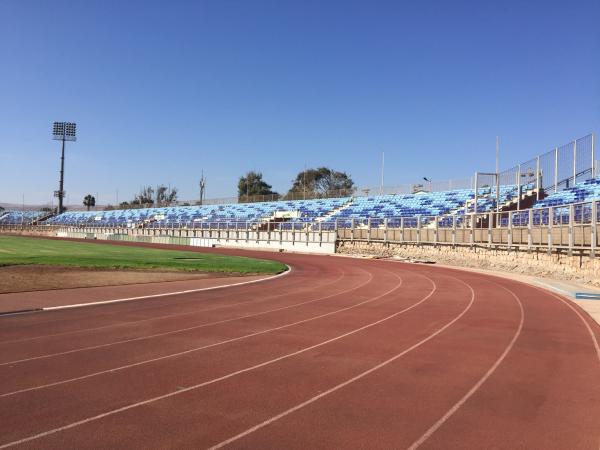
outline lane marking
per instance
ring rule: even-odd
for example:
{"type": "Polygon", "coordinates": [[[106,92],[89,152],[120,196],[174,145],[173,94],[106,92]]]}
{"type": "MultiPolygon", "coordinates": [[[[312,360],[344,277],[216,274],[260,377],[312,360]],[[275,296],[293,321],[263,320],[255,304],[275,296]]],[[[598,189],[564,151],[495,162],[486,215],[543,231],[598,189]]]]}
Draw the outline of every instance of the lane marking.
{"type": "MultiPolygon", "coordinates": [[[[330,312],[315,316],[295,322],[233,338],[171,354],[121,366],[104,370],[81,376],[23,389],[6,393],[0,394],[0,398],[12,396],[22,393],[51,387],[98,376],[107,373],[112,373],[126,369],[180,356],[202,350],[215,347],[229,343],[234,342],[286,328],[342,312],[373,301],[372,298],[357,304],[330,312]]],[[[338,295],[352,291],[360,288],[367,284],[373,279],[371,275],[371,279],[359,286],[338,294],[338,295]]]]}
{"type": "MultiPolygon", "coordinates": [[[[437,291],[437,284],[427,276],[421,275],[432,283],[433,289],[427,295],[417,302],[410,306],[393,314],[351,331],[325,341],[279,357],[233,372],[223,376],[165,394],[142,401],[134,403],[90,417],[56,428],[1,445],[0,450],[6,448],[36,440],[59,432],[64,431],[126,411],[161,400],[173,397],[201,388],[205,386],[214,384],[234,377],[275,363],[323,346],[359,332],[379,324],[413,309],[427,300],[437,291]]],[[[401,281],[398,286],[387,292],[379,296],[372,299],[372,301],[385,296],[399,288],[401,284],[401,281]]]]}
{"type": "MultiPolygon", "coordinates": [[[[116,323],[97,327],[87,328],[57,333],[43,335],[27,338],[4,341],[0,341],[0,345],[4,345],[27,342],[47,338],[82,333],[104,329],[163,319],[188,315],[192,315],[204,312],[213,311],[246,304],[253,304],[260,303],[287,295],[300,293],[315,289],[315,285],[298,291],[286,292],[276,295],[268,296],[254,300],[216,306],[216,307],[159,316],[154,316],[149,318],[132,321],[116,323]]],[[[161,308],[168,306],[183,306],[180,304],[176,305],[161,305],[129,311],[127,313],[147,312],[150,309],[161,308]]],[[[340,271],[341,275],[332,282],[317,286],[319,288],[321,288],[332,285],[344,278],[346,274],[340,271]]],[[[198,302],[198,299],[190,299],[189,302],[198,302]]],[[[361,269],[360,270],[365,273],[367,272],[361,269]]]]}
{"type": "Polygon", "coordinates": [[[498,283],[490,281],[510,293],[517,303],[520,311],[520,320],[517,329],[508,345],[500,356],[488,370],[466,394],[457,402],[436,422],[420,437],[407,449],[409,450],[415,450],[434,434],[443,424],[465,404],[468,400],[486,381],[497,369],[512,349],[514,345],[521,333],[524,324],[525,312],[520,298],[510,289],[498,283]]]}
{"type": "MultiPolygon", "coordinates": [[[[144,312],[150,310],[159,310],[171,306],[167,304],[155,304],[152,306],[144,306],[142,302],[139,304],[145,307],[127,310],[126,313],[144,312]]],[[[67,321],[71,321],[73,319],[62,319],[60,320],[52,320],[37,322],[36,325],[42,325],[55,324],[67,321]]],[[[0,341],[0,344],[2,344],[25,341],[37,339],[38,337],[31,337],[33,338],[18,339],[7,341],[0,341]]],[[[196,299],[186,299],[180,301],[179,305],[187,305],[196,302],[196,299]]],[[[290,272],[286,271],[275,276],[254,281],[258,282],[261,281],[266,281],[277,276],[282,276],[290,272]]],[[[214,287],[206,288],[200,288],[202,289],[211,290],[219,288],[218,285],[214,287]]],[[[294,273],[299,271],[302,275],[304,270],[293,269],[294,273]]],[[[56,335],[54,333],[50,335],[46,335],[40,336],[40,338],[56,335]]],[[[234,288],[237,284],[249,284],[247,281],[246,282],[233,284],[234,288]]],[[[294,282],[288,285],[294,286],[299,283],[294,282]]],[[[272,296],[269,298],[275,298],[281,295],[272,296]]],[[[291,272],[292,270],[291,266],[287,265],[291,272]]],[[[342,273],[339,269],[337,273],[342,273]]],[[[322,286],[330,285],[327,283],[322,286]]],[[[163,295],[171,295],[167,293],[163,295]]],[[[308,266],[312,268],[314,266],[308,266]]],[[[319,272],[316,269],[315,272],[319,272]]],[[[86,329],[80,330],[85,331],[86,329]]]]}
{"type": "Polygon", "coordinates": [[[209,450],[215,450],[226,446],[252,433],[277,421],[284,417],[297,411],[353,383],[386,366],[426,343],[432,339],[459,320],[473,305],[475,297],[475,293],[472,287],[467,283],[449,275],[450,278],[454,278],[467,286],[471,292],[471,298],[464,310],[459,313],[456,317],[432,334],[401,352],[373,367],[311,398],[297,405],[254,426],[249,428],[244,431],[209,448],[209,450]]]}
{"type": "Polygon", "coordinates": [[[179,291],[126,298],[100,301],[89,303],[85,303],[45,307],[41,309],[44,311],[52,311],[84,307],[117,303],[126,302],[144,299],[165,297],[166,296],[175,296],[185,294],[221,289],[257,283],[269,280],[273,280],[289,274],[292,272],[292,267],[285,265],[289,268],[287,270],[274,276],[248,281],[217,286],[179,291]]]}
{"type": "Polygon", "coordinates": [[[188,327],[150,335],[141,336],[134,338],[126,339],[109,343],[101,344],[53,353],[0,363],[0,367],[10,365],[71,354],[119,345],[127,343],[151,339],[159,337],[181,333],[211,326],[230,322],[259,316],[316,302],[329,298],[344,294],[360,288],[371,282],[373,276],[369,272],[369,279],[357,287],[353,288],[326,296],[311,300],[268,310],[242,316],[205,323],[188,327]]]}

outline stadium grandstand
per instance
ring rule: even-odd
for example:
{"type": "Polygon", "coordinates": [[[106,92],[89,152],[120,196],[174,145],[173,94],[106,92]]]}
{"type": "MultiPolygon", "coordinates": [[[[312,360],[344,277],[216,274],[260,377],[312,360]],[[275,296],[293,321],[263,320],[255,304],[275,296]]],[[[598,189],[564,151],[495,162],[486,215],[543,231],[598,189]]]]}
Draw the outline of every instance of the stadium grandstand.
{"type": "MultiPolygon", "coordinates": [[[[68,210],[60,215],[48,212],[7,209],[0,214],[0,227],[42,226],[51,229],[87,230],[88,235],[93,230],[111,229],[126,233],[130,230],[146,230],[159,237],[166,230],[193,230],[194,234],[186,233],[185,237],[196,237],[195,230],[248,230],[253,232],[292,231],[314,232],[350,230],[350,234],[341,232],[327,240],[359,239],[425,243],[478,244],[533,247],[537,246],[587,249],[594,255],[596,243],[596,224],[599,218],[597,203],[600,198],[600,180],[594,148],[594,136],[590,134],[500,173],[476,173],[470,180],[470,187],[449,188],[452,183],[441,183],[435,186],[412,185],[408,193],[404,187],[393,194],[382,188],[379,195],[369,195],[372,190],[355,190],[351,195],[311,199],[258,201],[250,203],[219,203],[190,206],[171,205],[156,207],[83,211],[68,210]],[[416,235],[401,232],[399,236],[388,234],[386,230],[417,229],[416,235]],[[440,229],[463,230],[463,234],[441,235],[440,229]],[[511,228],[521,228],[525,233],[518,237],[511,228]],[[359,230],[372,230],[365,235],[359,230]],[[376,230],[385,230],[384,234],[377,234],[376,230]],[[535,231],[533,227],[546,227],[535,231]],[[559,227],[566,227],[564,234],[559,227]]],[[[264,238],[257,234],[256,241],[264,238]]],[[[270,235],[263,239],[271,240],[270,235]]]]}

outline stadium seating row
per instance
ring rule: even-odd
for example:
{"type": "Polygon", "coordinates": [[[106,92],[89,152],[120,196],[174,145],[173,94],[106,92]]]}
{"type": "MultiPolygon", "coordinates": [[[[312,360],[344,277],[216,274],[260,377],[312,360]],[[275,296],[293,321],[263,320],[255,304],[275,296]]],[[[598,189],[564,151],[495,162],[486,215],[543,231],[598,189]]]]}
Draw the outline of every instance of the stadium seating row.
{"type": "Polygon", "coordinates": [[[42,217],[46,213],[39,211],[26,211],[8,210],[0,213],[0,225],[11,225],[30,224],[34,221],[42,217]]]}
{"type": "MultiPolygon", "coordinates": [[[[371,226],[378,227],[386,217],[392,226],[402,218],[412,218],[416,225],[418,219],[427,222],[427,217],[442,216],[441,226],[449,226],[453,221],[452,216],[457,216],[460,222],[465,214],[475,210],[475,191],[471,189],[457,189],[439,192],[422,192],[406,195],[385,195],[365,197],[247,203],[116,210],[110,211],[87,211],[66,212],[46,220],[45,225],[78,225],[146,227],[198,227],[207,222],[230,224],[225,226],[235,226],[235,222],[262,222],[273,218],[277,214],[286,216],[286,228],[306,222],[320,222],[322,227],[329,228],[335,223],[342,224],[371,218],[371,226]]],[[[535,204],[534,220],[538,223],[547,223],[548,213],[546,207],[585,202],[600,198],[600,176],[550,195],[535,204]]],[[[35,211],[7,211],[0,218],[0,224],[11,224],[30,223],[40,217],[42,213],[35,211]]],[[[478,189],[477,212],[495,211],[497,199],[495,186],[478,189]]],[[[518,197],[518,187],[514,185],[500,186],[499,199],[501,207],[518,197]]],[[[513,214],[514,226],[528,221],[528,212],[517,212],[513,214]]],[[[521,191],[533,189],[534,185],[526,185],[521,191]]],[[[558,207],[554,214],[565,215],[558,207]]],[[[581,210],[582,217],[591,213],[581,210]]],[[[504,224],[509,219],[503,218],[504,224]]]]}

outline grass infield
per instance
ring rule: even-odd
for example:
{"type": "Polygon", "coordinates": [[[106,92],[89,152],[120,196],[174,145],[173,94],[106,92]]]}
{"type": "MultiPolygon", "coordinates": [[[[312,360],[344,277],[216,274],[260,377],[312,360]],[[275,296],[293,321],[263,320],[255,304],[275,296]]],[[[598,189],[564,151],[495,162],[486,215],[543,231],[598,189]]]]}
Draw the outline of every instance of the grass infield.
{"type": "Polygon", "coordinates": [[[114,245],[101,245],[88,243],[9,236],[0,236],[0,266],[29,265],[71,266],[75,267],[105,269],[161,270],[174,271],[192,271],[249,274],[264,274],[279,273],[285,270],[286,266],[278,262],[252,258],[201,253],[114,245]]]}

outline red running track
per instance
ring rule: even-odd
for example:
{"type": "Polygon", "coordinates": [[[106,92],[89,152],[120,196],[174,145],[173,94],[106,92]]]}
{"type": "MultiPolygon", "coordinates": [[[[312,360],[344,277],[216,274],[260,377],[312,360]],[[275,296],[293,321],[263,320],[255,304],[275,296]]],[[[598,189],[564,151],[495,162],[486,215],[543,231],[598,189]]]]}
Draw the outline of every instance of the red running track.
{"type": "MultiPolygon", "coordinates": [[[[278,259],[293,267],[291,274],[261,283],[203,292],[68,310],[0,317],[0,448],[264,448],[599,449],[600,437],[600,327],[568,300],[534,287],[501,278],[450,269],[382,261],[332,257],[251,252],[252,256],[278,259]]],[[[241,251],[211,250],[234,254],[248,254],[241,251]]]]}

